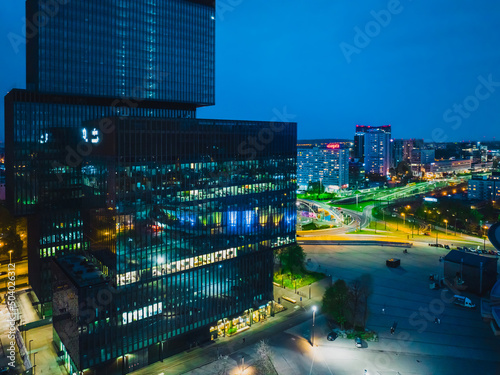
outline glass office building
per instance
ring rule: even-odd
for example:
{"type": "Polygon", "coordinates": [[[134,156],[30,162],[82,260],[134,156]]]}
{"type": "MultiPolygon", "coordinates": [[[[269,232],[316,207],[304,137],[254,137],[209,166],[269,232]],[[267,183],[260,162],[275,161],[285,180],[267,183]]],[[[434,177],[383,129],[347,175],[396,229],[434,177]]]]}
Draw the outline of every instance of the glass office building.
{"type": "Polygon", "coordinates": [[[214,68],[215,2],[204,0],[122,0],[110,2],[98,0],[54,2],[26,0],[27,20],[38,19],[39,28],[27,31],[27,90],[14,89],[5,97],[6,197],[11,213],[28,218],[29,281],[40,302],[39,315],[53,314],[54,341],[69,373],[127,373],[189,347],[193,342],[213,339],[239,329],[273,313],[272,290],[273,249],[295,242],[296,124],[207,120],[196,119],[196,108],[214,104],[214,68]]]}
{"type": "Polygon", "coordinates": [[[200,0],[159,0],[79,1],[49,2],[41,0],[27,0],[27,20],[36,20],[42,26],[26,34],[30,37],[27,50],[27,89],[49,93],[157,100],[204,105],[213,105],[215,101],[214,74],[215,38],[215,12],[214,1],[200,0]]]}
{"type": "MultiPolygon", "coordinates": [[[[296,124],[279,124],[281,130],[273,134],[273,140],[250,158],[241,152],[241,146],[251,137],[258,137],[259,132],[269,131],[274,124],[258,122],[205,120],[129,119],[104,119],[106,129],[113,129],[107,134],[100,131],[104,124],[99,121],[87,124],[81,134],[94,134],[95,143],[82,168],[85,207],[94,206],[88,213],[85,229],[90,248],[89,265],[97,269],[113,284],[112,301],[94,298],[100,312],[94,320],[84,316],[88,307],[84,302],[90,293],[99,293],[103,278],[96,277],[96,282],[91,289],[75,276],[73,267],[63,276],[57,270],[54,288],[54,319],[61,350],[72,350],[73,371],[93,367],[98,371],[120,370],[123,365],[127,371],[159,360],[190,344],[215,338],[209,328],[220,320],[241,314],[250,309],[257,311],[272,300],[273,249],[295,241],[296,150],[292,146],[296,139],[296,124]],[[69,316],[66,301],[75,294],[79,296],[75,316],[69,316]],[[80,343],[75,346],[71,333],[80,332],[80,343]],[[128,354],[128,359],[119,358],[128,354]]],[[[71,256],[59,258],[60,263],[73,260],[71,256]]]]}

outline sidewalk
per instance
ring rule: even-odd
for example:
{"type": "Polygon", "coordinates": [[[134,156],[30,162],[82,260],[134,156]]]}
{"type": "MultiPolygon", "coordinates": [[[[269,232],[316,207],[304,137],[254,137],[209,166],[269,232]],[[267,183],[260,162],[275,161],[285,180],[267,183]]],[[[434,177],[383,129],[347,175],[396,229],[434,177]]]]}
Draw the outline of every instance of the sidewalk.
{"type": "MultiPolygon", "coordinates": [[[[133,372],[136,375],[162,374],[166,375],[183,374],[202,374],[201,367],[211,370],[220,355],[229,357],[233,365],[237,364],[238,356],[234,353],[251,349],[249,347],[273,335],[284,331],[311,318],[311,305],[318,305],[321,301],[325,289],[325,285],[329,285],[329,280],[325,279],[313,284],[312,289],[312,299],[303,296],[302,307],[299,302],[293,304],[283,300],[280,302],[288,309],[260,323],[253,324],[251,329],[230,337],[219,338],[216,342],[205,345],[168,358],[133,372]]],[[[301,298],[292,290],[274,287],[275,300],[284,295],[297,300],[301,298]]],[[[308,285],[297,291],[308,295],[308,285]]]]}

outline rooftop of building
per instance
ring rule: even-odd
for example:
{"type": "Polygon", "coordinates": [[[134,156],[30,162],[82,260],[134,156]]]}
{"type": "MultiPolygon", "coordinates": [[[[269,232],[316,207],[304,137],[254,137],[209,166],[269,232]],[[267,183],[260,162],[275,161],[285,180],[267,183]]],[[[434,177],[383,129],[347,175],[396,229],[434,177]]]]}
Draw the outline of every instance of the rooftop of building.
{"type": "Polygon", "coordinates": [[[463,263],[465,265],[479,268],[482,262],[484,265],[488,263],[497,263],[497,258],[492,258],[485,256],[468,253],[463,252],[456,250],[452,250],[445,256],[444,260],[454,263],[463,263]]]}
{"type": "Polygon", "coordinates": [[[102,273],[93,262],[89,261],[84,255],[78,254],[72,254],[57,258],[55,260],[63,270],[72,280],[78,287],[86,287],[106,282],[109,280],[107,276],[102,273]]]}

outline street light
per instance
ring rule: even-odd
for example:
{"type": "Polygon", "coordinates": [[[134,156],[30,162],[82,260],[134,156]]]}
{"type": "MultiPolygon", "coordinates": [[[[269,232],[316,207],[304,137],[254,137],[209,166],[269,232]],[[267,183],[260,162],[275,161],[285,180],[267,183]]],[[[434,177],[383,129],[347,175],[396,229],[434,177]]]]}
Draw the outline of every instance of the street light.
{"type": "Polygon", "coordinates": [[[448,220],[445,219],[444,222],[446,226],[446,236],[448,233],[447,232],[448,220]]]}
{"type": "Polygon", "coordinates": [[[483,235],[484,243],[483,247],[484,251],[486,250],[486,246],[485,244],[487,235],[486,233],[486,229],[488,229],[488,227],[487,226],[483,226],[483,235]]]}
{"type": "Polygon", "coordinates": [[[32,372],[33,375],[35,374],[36,360],[36,356],[37,352],[35,353],[33,353],[34,363],[32,367],[33,371],[32,372]]]}
{"type": "Polygon", "coordinates": [[[314,335],[315,319],[315,315],[317,307],[315,306],[312,307],[313,313],[312,328],[312,332],[311,341],[313,348],[314,346],[314,335]]]}
{"type": "Polygon", "coordinates": [[[406,217],[405,213],[401,213],[402,216],[404,220],[404,226],[405,224],[405,217],[406,217]]]}
{"type": "Polygon", "coordinates": [[[29,351],[29,357],[31,363],[31,342],[34,340],[30,340],[29,343],[29,349],[28,353],[29,351]]]}
{"type": "Polygon", "coordinates": [[[11,265],[12,261],[12,257],[11,259],[13,250],[9,250],[9,253],[8,251],[10,260],[9,262],[11,265]]]}

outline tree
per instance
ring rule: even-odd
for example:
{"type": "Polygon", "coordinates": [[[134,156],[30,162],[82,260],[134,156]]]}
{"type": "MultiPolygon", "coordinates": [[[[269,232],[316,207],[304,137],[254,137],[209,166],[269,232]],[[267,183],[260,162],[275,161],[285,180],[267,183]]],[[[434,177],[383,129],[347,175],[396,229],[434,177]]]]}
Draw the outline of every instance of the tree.
{"type": "Polygon", "coordinates": [[[229,367],[228,356],[222,356],[216,361],[215,366],[215,370],[217,374],[218,375],[229,375],[229,367]]]}
{"type": "Polygon", "coordinates": [[[276,370],[272,362],[273,353],[269,345],[262,339],[257,346],[257,356],[255,364],[258,374],[267,375],[273,375],[277,374],[276,370]]]}
{"type": "Polygon", "coordinates": [[[349,285],[349,304],[351,315],[350,323],[356,327],[358,319],[357,318],[359,313],[362,297],[363,299],[363,292],[361,282],[359,278],[353,280],[349,285]]]}
{"type": "Polygon", "coordinates": [[[322,301],[322,307],[324,312],[332,317],[336,321],[340,324],[342,329],[346,320],[347,315],[349,307],[349,288],[344,280],[339,279],[330,287],[325,291],[322,301]]]}
{"type": "Polygon", "coordinates": [[[290,272],[294,274],[302,274],[305,269],[305,253],[301,246],[295,244],[284,248],[279,255],[280,262],[283,268],[286,272],[290,272]]]}
{"type": "Polygon", "coordinates": [[[322,183],[309,181],[307,190],[309,193],[316,194],[320,194],[324,193],[325,189],[325,187],[322,183]]]}
{"type": "Polygon", "coordinates": [[[368,300],[369,296],[373,293],[373,277],[369,274],[364,274],[359,278],[360,286],[360,295],[361,297],[364,301],[364,309],[363,322],[362,326],[365,327],[366,325],[367,318],[368,312],[368,300]]]}

